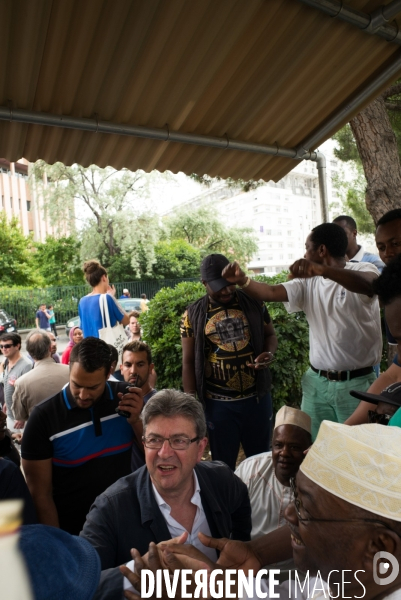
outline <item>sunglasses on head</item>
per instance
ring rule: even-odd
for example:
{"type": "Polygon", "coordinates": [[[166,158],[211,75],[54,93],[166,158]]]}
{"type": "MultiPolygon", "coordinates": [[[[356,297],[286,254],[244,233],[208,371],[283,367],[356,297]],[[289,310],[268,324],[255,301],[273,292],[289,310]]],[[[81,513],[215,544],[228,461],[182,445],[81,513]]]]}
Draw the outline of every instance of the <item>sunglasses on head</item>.
{"type": "Polygon", "coordinates": [[[14,346],[14,344],[7,344],[1,345],[0,343],[0,348],[2,349],[6,348],[4,349],[8,349],[14,346]]]}

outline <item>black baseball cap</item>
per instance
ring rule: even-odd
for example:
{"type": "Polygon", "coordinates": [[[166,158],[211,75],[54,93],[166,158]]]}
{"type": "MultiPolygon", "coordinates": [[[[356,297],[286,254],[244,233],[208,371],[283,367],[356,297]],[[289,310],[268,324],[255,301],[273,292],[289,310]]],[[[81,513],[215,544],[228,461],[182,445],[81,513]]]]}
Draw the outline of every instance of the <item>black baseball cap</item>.
{"type": "Polygon", "coordinates": [[[350,391],[350,395],[361,400],[376,404],[383,402],[394,405],[394,406],[401,407],[401,383],[397,382],[389,386],[382,391],[379,395],[375,394],[371,394],[366,392],[362,392],[354,390],[350,391]]]}
{"type": "Polygon", "coordinates": [[[224,267],[230,264],[228,259],[222,254],[211,254],[204,258],[201,264],[200,271],[202,280],[208,283],[213,292],[217,292],[224,288],[233,284],[228,281],[221,276],[224,267]]]}

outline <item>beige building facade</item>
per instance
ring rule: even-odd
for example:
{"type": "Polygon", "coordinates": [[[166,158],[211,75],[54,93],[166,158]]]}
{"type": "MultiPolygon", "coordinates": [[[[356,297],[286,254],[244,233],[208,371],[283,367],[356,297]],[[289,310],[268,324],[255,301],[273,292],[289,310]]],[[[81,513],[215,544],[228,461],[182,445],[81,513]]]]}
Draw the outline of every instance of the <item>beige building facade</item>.
{"type": "Polygon", "coordinates": [[[28,181],[29,162],[22,158],[18,162],[12,163],[4,159],[0,159],[0,211],[4,211],[9,221],[13,217],[17,218],[21,226],[24,235],[32,234],[34,241],[44,242],[49,234],[58,237],[70,234],[67,219],[63,225],[58,223],[57,228],[51,224],[43,204],[43,197],[36,191],[35,186],[31,186],[28,181]]]}

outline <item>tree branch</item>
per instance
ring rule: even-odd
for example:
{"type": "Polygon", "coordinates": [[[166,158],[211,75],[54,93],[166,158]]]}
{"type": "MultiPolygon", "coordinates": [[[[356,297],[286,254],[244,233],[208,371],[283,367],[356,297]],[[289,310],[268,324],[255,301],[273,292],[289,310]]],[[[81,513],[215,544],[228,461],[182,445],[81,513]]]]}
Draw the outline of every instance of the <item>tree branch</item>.
{"type": "Polygon", "coordinates": [[[401,111],[401,101],[400,103],[390,102],[385,102],[385,105],[386,109],[393,111],[401,111]]]}
{"type": "Polygon", "coordinates": [[[401,93],[401,83],[399,83],[391,86],[382,93],[382,97],[385,99],[389,98],[390,97],[401,93]]]}

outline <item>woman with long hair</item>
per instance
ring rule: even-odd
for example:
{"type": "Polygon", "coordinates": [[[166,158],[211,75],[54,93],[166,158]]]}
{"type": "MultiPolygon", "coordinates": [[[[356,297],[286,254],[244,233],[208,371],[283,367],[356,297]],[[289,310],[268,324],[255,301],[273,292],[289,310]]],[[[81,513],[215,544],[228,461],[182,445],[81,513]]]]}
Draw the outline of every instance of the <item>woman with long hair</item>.
{"type": "Polygon", "coordinates": [[[106,269],[96,260],[90,260],[85,262],[83,268],[85,277],[92,289],[91,293],[80,299],[78,310],[84,338],[91,336],[99,338],[99,329],[103,328],[103,324],[99,301],[101,294],[105,294],[110,318],[111,327],[113,327],[119,322],[126,326],[129,322],[129,316],[115,300],[115,290],[114,286],[110,286],[106,269]]]}

